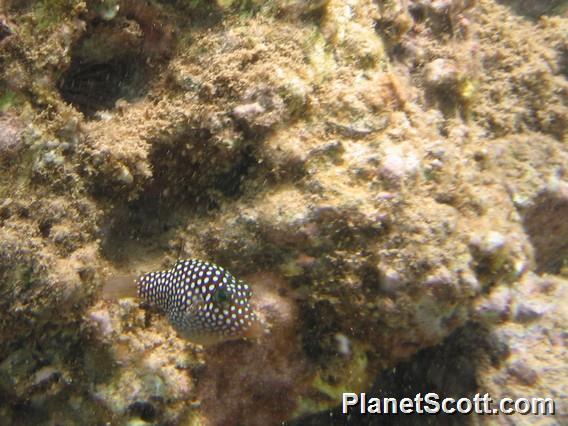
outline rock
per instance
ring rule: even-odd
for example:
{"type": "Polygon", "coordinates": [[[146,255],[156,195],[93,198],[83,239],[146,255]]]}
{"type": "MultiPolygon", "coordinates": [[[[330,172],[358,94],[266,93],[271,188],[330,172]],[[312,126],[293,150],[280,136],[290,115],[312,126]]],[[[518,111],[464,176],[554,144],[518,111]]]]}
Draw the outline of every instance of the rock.
{"type": "Polygon", "coordinates": [[[498,251],[502,250],[505,245],[505,239],[503,235],[498,232],[492,231],[483,236],[477,235],[473,235],[471,241],[471,245],[481,252],[481,254],[490,256],[495,255],[498,251]]]}
{"type": "Polygon", "coordinates": [[[108,335],[112,333],[113,329],[111,322],[110,317],[107,311],[103,310],[93,311],[89,313],[89,318],[100,330],[103,335],[108,335]]]}
{"type": "Polygon", "coordinates": [[[420,161],[416,154],[410,149],[406,149],[401,146],[391,146],[385,148],[383,160],[381,160],[380,173],[384,178],[393,183],[400,183],[400,181],[417,173],[420,166],[420,161]]]}
{"type": "Polygon", "coordinates": [[[265,109],[257,102],[253,103],[240,105],[233,109],[233,115],[238,119],[244,120],[251,123],[254,118],[265,112],[265,109]]]}
{"type": "Polygon", "coordinates": [[[511,291],[505,287],[500,287],[490,293],[489,297],[483,299],[476,305],[475,310],[479,320],[483,322],[501,322],[506,320],[510,315],[512,300],[511,291]]]}
{"type": "Polygon", "coordinates": [[[45,386],[50,382],[57,380],[61,373],[53,366],[45,366],[35,372],[35,373],[31,380],[34,387],[45,386]]]}
{"type": "MultiPolygon", "coordinates": [[[[544,293],[535,290],[541,286],[537,283],[544,281],[538,277],[529,275],[516,285],[516,290],[522,295],[519,302],[528,306],[538,306],[544,302],[549,303],[553,300],[560,302],[537,316],[531,316],[529,325],[516,323],[516,317],[493,327],[493,334],[507,341],[508,351],[499,355],[491,361],[480,361],[477,376],[481,390],[499,398],[505,395],[511,395],[515,398],[528,393],[550,395],[555,399],[557,413],[564,413],[567,408],[563,402],[567,396],[564,386],[566,356],[563,342],[565,338],[564,323],[567,313],[564,307],[567,293],[563,287],[551,287],[544,293]]],[[[534,421],[517,416],[521,424],[531,425],[534,421]]],[[[479,351],[480,360],[486,355],[483,351],[479,351]]],[[[555,279],[557,285],[566,281],[555,279]]]]}
{"type": "Polygon", "coordinates": [[[536,259],[538,270],[551,272],[558,271],[564,261],[568,256],[568,248],[565,243],[568,238],[568,224],[564,219],[568,214],[568,182],[559,182],[549,186],[533,199],[524,214],[523,222],[536,252],[536,259]]]}
{"type": "Polygon", "coordinates": [[[459,81],[459,72],[455,63],[449,60],[441,58],[439,58],[425,65],[424,72],[425,83],[431,88],[437,90],[455,90],[459,81]]]}
{"type": "Polygon", "coordinates": [[[24,126],[20,119],[11,113],[4,113],[0,112],[0,161],[4,163],[13,161],[19,152],[21,152],[24,147],[24,137],[23,139],[24,126]]]}
{"type": "Polygon", "coordinates": [[[533,302],[534,303],[521,302],[516,306],[516,311],[514,317],[517,322],[524,323],[529,323],[537,320],[541,317],[546,313],[548,307],[545,305],[533,302]]]}

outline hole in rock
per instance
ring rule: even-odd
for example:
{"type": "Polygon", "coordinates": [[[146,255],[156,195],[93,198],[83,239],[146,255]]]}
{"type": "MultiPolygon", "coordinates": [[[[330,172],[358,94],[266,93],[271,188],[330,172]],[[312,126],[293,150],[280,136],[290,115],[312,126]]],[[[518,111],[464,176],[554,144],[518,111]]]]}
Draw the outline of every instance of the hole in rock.
{"type": "Polygon", "coordinates": [[[92,117],[97,111],[113,109],[116,101],[120,99],[131,101],[145,94],[148,77],[147,67],[143,59],[131,53],[127,53],[110,59],[104,62],[97,62],[86,60],[73,60],[70,67],[59,82],[59,88],[62,98],[71,104],[88,117],[92,117]]]}
{"type": "Polygon", "coordinates": [[[157,411],[155,407],[151,403],[144,401],[137,401],[129,406],[129,411],[132,415],[140,418],[144,422],[152,422],[156,419],[157,415],[157,411]]]}
{"type": "Polygon", "coordinates": [[[63,99],[85,114],[86,118],[92,118],[97,112],[114,108],[117,100],[122,99],[131,102],[140,98],[147,93],[151,78],[157,74],[157,70],[167,57],[172,41],[171,34],[161,22],[153,8],[143,2],[126,2],[121,5],[119,14],[108,22],[96,16],[87,21],[86,30],[82,37],[75,43],[71,51],[71,58],[69,66],[57,81],[57,87],[63,99]]]}

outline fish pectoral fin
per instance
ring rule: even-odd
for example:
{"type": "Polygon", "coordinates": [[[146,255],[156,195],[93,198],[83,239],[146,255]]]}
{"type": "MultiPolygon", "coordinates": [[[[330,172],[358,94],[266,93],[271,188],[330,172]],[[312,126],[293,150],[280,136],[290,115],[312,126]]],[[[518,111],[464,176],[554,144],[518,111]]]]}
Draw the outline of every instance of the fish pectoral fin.
{"type": "Polygon", "coordinates": [[[192,316],[194,315],[204,307],[204,302],[203,297],[199,296],[193,299],[191,303],[185,308],[185,315],[188,316],[192,316]]]}
{"type": "Polygon", "coordinates": [[[195,315],[199,310],[199,307],[195,304],[191,304],[185,308],[185,312],[184,313],[186,317],[190,317],[195,315]]]}

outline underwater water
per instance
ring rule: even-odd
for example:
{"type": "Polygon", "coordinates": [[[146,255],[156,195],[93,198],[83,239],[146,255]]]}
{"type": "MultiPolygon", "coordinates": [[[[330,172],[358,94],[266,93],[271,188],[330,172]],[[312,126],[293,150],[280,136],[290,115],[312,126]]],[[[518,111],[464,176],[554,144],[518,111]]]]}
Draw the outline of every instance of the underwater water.
{"type": "Polygon", "coordinates": [[[568,1],[559,0],[0,0],[0,425],[146,425],[228,426],[313,425],[559,425],[568,423],[568,1]]]}

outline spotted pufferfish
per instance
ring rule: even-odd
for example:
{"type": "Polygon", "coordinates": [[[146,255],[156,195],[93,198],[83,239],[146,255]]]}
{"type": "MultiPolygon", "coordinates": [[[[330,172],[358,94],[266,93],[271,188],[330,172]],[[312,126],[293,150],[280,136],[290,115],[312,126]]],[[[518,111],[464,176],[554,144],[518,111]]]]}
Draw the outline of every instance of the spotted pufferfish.
{"type": "MultiPolygon", "coordinates": [[[[172,325],[181,336],[193,342],[205,345],[213,344],[228,340],[260,337],[265,331],[264,325],[255,313],[250,304],[252,293],[250,286],[234,277],[229,271],[213,263],[194,259],[178,260],[171,269],[146,273],[134,281],[137,296],[166,315],[172,325]]],[[[115,296],[133,296],[129,292],[119,288],[124,285],[114,283],[106,292],[107,296],[111,293],[115,296]]],[[[130,279],[130,291],[134,288],[130,279]]]]}

